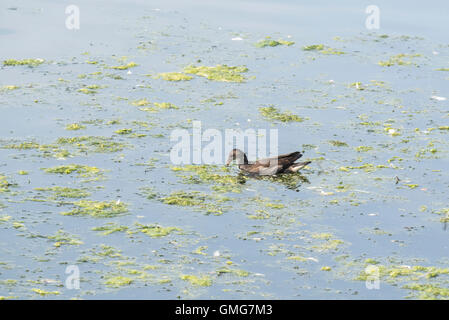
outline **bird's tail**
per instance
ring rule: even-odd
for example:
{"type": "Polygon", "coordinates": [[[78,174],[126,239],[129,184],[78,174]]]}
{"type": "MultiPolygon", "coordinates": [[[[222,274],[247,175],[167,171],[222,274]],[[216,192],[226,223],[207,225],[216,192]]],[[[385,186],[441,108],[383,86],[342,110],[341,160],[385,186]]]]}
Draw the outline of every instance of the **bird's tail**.
{"type": "Polygon", "coordinates": [[[310,161],[304,161],[306,162],[293,163],[287,170],[287,171],[295,173],[297,172],[312,162],[310,161]]]}

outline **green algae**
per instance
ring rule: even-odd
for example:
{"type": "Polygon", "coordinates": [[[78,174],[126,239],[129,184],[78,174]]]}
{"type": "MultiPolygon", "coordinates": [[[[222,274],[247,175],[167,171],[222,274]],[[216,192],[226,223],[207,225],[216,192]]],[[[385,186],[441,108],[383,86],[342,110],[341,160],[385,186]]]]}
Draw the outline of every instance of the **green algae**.
{"type": "Polygon", "coordinates": [[[287,46],[291,46],[295,44],[295,42],[291,41],[286,41],[281,39],[279,40],[274,40],[269,37],[264,38],[266,39],[260,41],[255,44],[255,46],[259,48],[270,47],[275,47],[281,45],[287,46]]]}
{"type": "MultiPolygon", "coordinates": [[[[159,103],[155,102],[152,107],[142,107],[138,109],[142,111],[153,112],[157,112],[161,110],[174,109],[179,109],[179,107],[171,103],[163,102],[164,103],[159,103]]],[[[147,105],[150,103],[146,104],[147,105]]]]}
{"type": "Polygon", "coordinates": [[[247,79],[241,74],[246,72],[249,70],[244,66],[236,66],[218,65],[213,67],[211,66],[194,66],[192,65],[184,68],[184,72],[188,74],[193,74],[204,77],[210,80],[225,82],[243,82],[247,79]]]}
{"type": "Polygon", "coordinates": [[[7,215],[4,215],[0,216],[0,223],[8,222],[12,217],[7,215]]]}
{"type": "Polygon", "coordinates": [[[35,293],[41,295],[39,296],[55,295],[59,295],[62,294],[58,291],[47,291],[42,289],[34,288],[30,290],[35,293]]]}
{"type": "Polygon", "coordinates": [[[123,255],[121,254],[121,250],[119,250],[111,246],[110,246],[102,244],[100,246],[100,250],[98,250],[94,249],[93,252],[94,255],[99,257],[116,258],[123,258],[123,255]]]}
{"type": "Polygon", "coordinates": [[[264,117],[269,120],[275,121],[288,122],[300,122],[304,121],[304,119],[288,111],[282,112],[280,111],[276,108],[272,106],[268,106],[270,107],[261,107],[260,106],[259,111],[262,115],[264,117]]]}
{"type": "Polygon", "coordinates": [[[216,215],[220,215],[227,211],[227,207],[223,206],[222,203],[227,202],[231,200],[230,198],[218,195],[211,195],[199,192],[199,191],[182,191],[173,191],[170,195],[160,198],[160,201],[166,204],[187,207],[193,207],[204,211],[209,214],[211,213],[216,215]]]}
{"type": "Polygon", "coordinates": [[[126,146],[126,144],[114,141],[110,138],[101,136],[81,136],[77,137],[66,138],[62,137],[57,139],[56,143],[62,145],[70,145],[77,148],[81,152],[107,153],[111,153],[123,150],[126,146]]]}
{"type": "Polygon", "coordinates": [[[62,215],[85,216],[90,216],[96,218],[107,218],[114,217],[121,214],[128,212],[128,205],[122,202],[116,201],[103,201],[83,200],[78,201],[73,203],[76,208],[70,211],[66,212],[61,212],[62,215]]]}
{"type": "Polygon", "coordinates": [[[13,85],[6,85],[2,87],[1,86],[0,91],[7,91],[16,90],[20,88],[19,86],[13,85]]]}
{"type": "Polygon", "coordinates": [[[85,126],[78,123],[71,123],[73,124],[69,124],[64,128],[67,130],[77,130],[84,129],[85,127],[85,126]]]}
{"type": "Polygon", "coordinates": [[[90,89],[85,87],[83,88],[78,89],[78,92],[91,95],[96,94],[97,92],[96,90],[90,89]]]}
{"type": "Polygon", "coordinates": [[[220,168],[215,165],[187,165],[183,166],[171,166],[171,170],[178,173],[181,178],[183,183],[192,184],[212,184],[212,190],[222,192],[227,192],[240,193],[243,186],[247,179],[246,177],[239,175],[238,176],[227,174],[230,170],[227,168],[220,168]],[[190,172],[190,176],[186,174],[190,172]]]}
{"type": "Polygon", "coordinates": [[[202,255],[206,256],[208,254],[203,251],[205,250],[209,247],[207,246],[201,246],[197,248],[192,252],[193,254],[202,255]]]}
{"type": "Polygon", "coordinates": [[[358,90],[365,90],[365,89],[362,84],[361,82],[356,82],[349,84],[350,89],[351,88],[354,88],[358,90]]]}
{"type": "Polygon", "coordinates": [[[27,150],[37,150],[43,153],[43,156],[53,156],[59,158],[64,158],[70,155],[70,154],[67,150],[63,149],[56,145],[46,144],[41,144],[31,141],[27,141],[17,144],[10,144],[3,146],[4,149],[27,150]]]}
{"type": "Polygon", "coordinates": [[[109,287],[117,288],[125,286],[128,286],[133,283],[134,280],[131,278],[123,276],[108,276],[110,277],[106,277],[104,283],[109,287]]]}
{"type": "Polygon", "coordinates": [[[332,238],[334,236],[330,233],[315,233],[310,236],[314,239],[328,240],[332,238]]]}
{"type": "Polygon", "coordinates": [[[170,72],[166,73],[159,73],[157,76],[157,78],[162,78],[163,80],[170,81],[176,81],[174,82],[183,81],[187,81],[193,79],[193,77],[188,75],[184,73],[176,72],[170,72]]]}
{"type": "Polygon", "coordinates": [[[14,286],[18,284],[18,281],[13,279],[7,279],[3,280],[0,280],[0,285],[10,286],[14,286]]]}
{"type": "Polygon", "coordinates": [[[18,229],[25,229],[25,225],[21,222],[14,221],[12,224],[13,228],[18,229]]]}
{"type": "Polygon", "coordinates": [[[66,187],[54,186],[55,187],[39,188],[35,188],[36,191],[51,192],[53,196],[49,199],[71,198],[84,198],[90,196],[90,192],[89,192],[84,189],[66,187]]]}
{"type": "Polygon", "coordinates": [[[216,271],[219,276],[223,274],[233,274],[240,277],[248,277],[250,273],[244,270],[232,268],[227,267],[224,267],[220,268],[216,271]]]}
{"type": "Polygon", "coordinates": [[[366,146],[360,146],[353,148],[358,152],[368,152],[374,149],[372,148],[374,147],[366,146]]]}
{"type": "Polygon", "coordinates": [[[53,244],[55,247],[59,247],[63,245],[79,245],[83,244],[83,242],[66,232],[62,230],[58,230],[56,234],[52,236],[48,236],[47,238],[55,243],[53,244]]]}
{"type": "Polygon", "coordinates": [[[447,288],[443,288],[440,286],[432,284],[427,284],[411,283],[413,284],[408,284],[403,286],[402,288],[410,290],[415,291],[417,292],[416,297],[421,300],[428,300],[445,299],[445,300],[449,299],[449,289],[447,288]]]}
{"type": "Polygon", "coordinates": [[[181,275],[180,279],[187,281],[191,284],[195,286],[204,286],[202,287],[211,286],[212,284],[212,279],[208,276],[204,275],[204,276],[186,275],[181,275]]]}
{"type": "Polygon", "coordinates": [[[114,131],[114,132],[121,135],[127,135],[132,133],[133,131],[132,129],[128,128],[123,128],[125,129],[121,129],[114,131]]]}
{"type": "MultiPolygon", "coordinates": [[[[445,275],[449,275],[449,268],[442,268],[431,266],[425,266],[417,265],[413,266],[401,265],[394,265],[388,266],[382,265],[377,261],[375,259],[373,264],[370,258],[365,260],[366,265],[375,264],[380,277],[390,283],[393,283],[398,280],[403,281],[414,281],[424,279],[432,279],[441,276],[445,275]]],[[[371,275],[363,271],[356,278],[356,280],[364,280],[371,275]]]]}
{"type": "Polygon", "coordinates": [[[137,106],[146,106],[150,105],[151,102],[149,101],[145,98],[137,100],[135,100],[131,102],[132,105],[137,106]]]}
{"type": "Polygon", "coordinates": [[[124,65],[114,66],[109,67],[112,69],[119,70],[126,70],[137,66],[139,65],[134,62],[130,62],[124,65]]]}
{"type": "Polygon", "coordinates": [[[433,213],[443,216],[440,219],[441,222],[445,223],[449,222],[449,208],[441,208],[443,209],[433,211],[433,213]]]}
{"type": "Polygon", "coordinates": [[[47,173],[57,174],[64,175],[69,175],[73,173],[77,173],[79,177],[89,178],[92,180],[98,180],[104,178],[104,171],[96,167],[84,165],[74,164],[70,164],[66,165],[61,165],[49,168],[42,168],[47,173]]]}
{"type": "Polygon", "coordinates": [[[319,51],[324,49],[324,45],[323,44],[319,44],[317,45],[312,45],[304,46],[303,49],[305,51],[319,51]]]}
{"type": "Polygon", "coordinates": [[[21,66],[25,65],[31,67],[35,67],[45,62],[44,61],[43,59],[26,59],[20,60],[12,59],[8,59],[3,61],[3,65],[6,66],[21,66]]]}
{"type": "Polygon", "coordinates": [[[374,172],[378,170],[379,169],[385,169],[390,167],[386,165],[375,165],[370,163],[366,163],[359,166],[343,166],[339,168],[340,171],[349,172],[351,171],[349,170],[360,169],[361,169],[368,173],[374,172]]]}
{"type": "Polygon", "coordinates": [[[301,262],[306,262],[308,259],[302,256],[294,255],[292,256],[286,257],[287,260],[293,260],[301,262]]]}
{"type": "Polygon", "coordinates": [[[304,176],[299,173],[292,174],[286,173],[288,174],[281,174],[273,176],[262,176],[252,177],[258,180],[262,180],[267,181],[285,186],[287,188],[292,190],[296,190],[304,183],[310,183],[308,179],[304,176]]]}
{"type": "Polygon", "coordinates": [[[333,146],[340,147],[348,147],[348,144],[345,142],[340,141],[336,140],[330,140],[327,142],[333,146]]]}
{"type": "Polygon", "coordinates": [[[380,66],[384,66],[388,67],[396,65],[404,66],[405,65],[409,65],[413,64],[412,58],[419,57],[422,55],[418,54],[398,54],[392,56],[387,60],[379,61],[378,63],[380,66]]]}
{"type": "Polygon", "coordinates": [[[143,233],[153,238],[158,238],[167,236],[174,232],[178,233],[182,232],[182,229],[175,227],[163,227],[157,224],[147,225],[136,223],[136,231],[132,233],[139,232],[143,233]]]}
{"type": "Polygon", "coordinates": [[[303,46],[303,48],[301,48],[305,51],[315,51],[323,54],[330,55],[339,55],[344,54],[344,52],[324,45],[322,44],[317,44],[313,45],[303,46]]]}
{"type": "Polygon", "coordinates": [[[179,107],[171,103],[165,103],[167,102],[159,103],[155,102],[154,104],[156,108],[161,109],[179,109],[179,107]]]}
{"type": "Polygon", "coordinates": [[[10,192],[10,187],[17,185],[8,181],[6,176],[0,174],[0,193],[6,192],[10,192]]]}
{"type": "Polygon", "coordinates": [[[373,265],[372,269],[366,268],[353,280],[362,281],[366,281],[373,278],[373,271],[379,279],[395,286],[401,286],[401,288],[409,290],[410,294],[410,297],[415,297],[419,299],[443,299],[448,297],[449,289],[440,287],[442,283],[446,283],[446,279],[449,274],[449,269],[430,266],[414,265],[416,266],[400,265],[394,265],[386,266],[381,264],[377,261],[372,259],[367,259],[365,262],[365,266],[373,265]]]}
{"type": "Polygon", "coordinates": [[[313,245],[311,248],[319,252],[335,251],[339,249],[344,243],[345,242],[339,239],[325,239],[327,240],[317,245],[313,245]]]}
{"type": "Polygon", "coordinates": [[[127,226],[119,225],[115,223],[108,223],[102,226],[92,228],[93,231],[101,232],[102,235],[108,235],[117,232],[123,232],[128,230],[128,228],[127,226]]]}
{"type": "Polygon", "coordinates": [[[143,187],[139,189],[141,193],[141,195],[145,197],[146,199],[151,200],[157,198],[158,194],[159,193],[155,192],[153,187],[143,187]]]}

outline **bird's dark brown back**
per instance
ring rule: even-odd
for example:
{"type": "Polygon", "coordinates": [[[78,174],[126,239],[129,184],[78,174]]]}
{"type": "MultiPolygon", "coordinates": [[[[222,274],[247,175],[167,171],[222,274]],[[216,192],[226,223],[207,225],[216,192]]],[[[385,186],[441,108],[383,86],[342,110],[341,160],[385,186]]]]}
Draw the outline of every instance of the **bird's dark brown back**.
{"type": "Polygon", "coordinates": [[[264,159],[259,160],[254,163],[256,165],[265,166],[267,167],[276,165],[280,165],[285,168],[289,166],[302,156],[302,154],[298,151],[294,152],[277,156],[278,157],[275,157],[264,159]]]}

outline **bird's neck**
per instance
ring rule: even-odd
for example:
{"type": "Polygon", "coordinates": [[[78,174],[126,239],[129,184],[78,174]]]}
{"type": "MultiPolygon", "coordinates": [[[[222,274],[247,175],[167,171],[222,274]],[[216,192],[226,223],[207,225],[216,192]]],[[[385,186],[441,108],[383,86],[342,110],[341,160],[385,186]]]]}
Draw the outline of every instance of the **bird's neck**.
{"type": "Polygon", "coordinates": [[[245,153],[243,153],[243,163],[239,163],[239,166],[243,165],[247,165],[249,164],[248,159],[245,153]]]}

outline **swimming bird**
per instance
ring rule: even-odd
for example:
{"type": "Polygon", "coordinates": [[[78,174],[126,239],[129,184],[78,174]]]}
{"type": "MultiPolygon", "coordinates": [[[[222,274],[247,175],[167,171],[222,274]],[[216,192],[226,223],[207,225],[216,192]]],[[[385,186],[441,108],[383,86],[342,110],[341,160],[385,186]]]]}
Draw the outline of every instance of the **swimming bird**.
{"type": "Polygon", "coordinates": [[[251,163],[249,162],[245,153],[238,149],[233,149],[230,153],[225,166],[229,166],[230,163],[235,160],[240,170],[250,174],[261,175],[275,175],[281,173],[294,173],[305,167],[312,162],[308,161],[295,163],[296,160],[303,156],[298,151],[269,158],[258,160],[251,163]]]}

